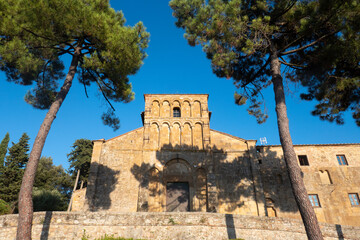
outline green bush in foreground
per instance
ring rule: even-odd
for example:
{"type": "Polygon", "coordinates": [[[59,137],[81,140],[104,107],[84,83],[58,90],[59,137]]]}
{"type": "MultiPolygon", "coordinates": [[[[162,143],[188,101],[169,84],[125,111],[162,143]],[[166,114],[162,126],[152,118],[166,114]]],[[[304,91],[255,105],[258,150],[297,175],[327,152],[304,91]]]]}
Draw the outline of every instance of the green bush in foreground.
{"type": "Polygon", "coordinates": [[[1,199],[0,200],[0,215],[9,214],[11,212],[11,208],[10,204],[1,199]]]}

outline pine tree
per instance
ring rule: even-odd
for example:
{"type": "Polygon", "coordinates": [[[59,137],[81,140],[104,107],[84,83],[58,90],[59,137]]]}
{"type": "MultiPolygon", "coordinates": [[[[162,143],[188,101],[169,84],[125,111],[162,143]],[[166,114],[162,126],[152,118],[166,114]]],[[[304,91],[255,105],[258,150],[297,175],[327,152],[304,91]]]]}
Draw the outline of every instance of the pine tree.
{"type": "Polygon", "coordinates": [[[9,133],[6,133],[5,137],[3,139],[0,144],[0,175],[2,171],[2,169],[4,166],[4,160],[7,152],[8,146],[8,144],[10,140],[9,133]]]}
{"type": "Polygon", "coordinates": [[[9,203],[13,203],[17,201],[25,166],[28,160],[29,142],[28,144],[29,138],[25,132],[20,139],[18,143],[12,143],[12,147],[9,148],[9,153],[6,159],[3,173],[0,178],[0,198],[4,200],[9,203]]]}
{"type": "MultiPolygon", "coordinates": [[[[335,99],[325,100],[330,102],[327,109],[342,103],[344,99],[336,98],[336,91],[330,90],[329,85],[323,84],[324,80],[329,78],[337,84],[339,80],[345,87],[356,74],[355,69],[359,70],[359,50],[347,56],[348,52],[358,49],[359,41],[359,18],[360,6],[359,1],[342,1],[338,0],[320,1],[315,0],[301,1],[237,0],[171,0],[170,5],[177,20],[176,25],[186,31],[185,37],[191,46],[202,45],[207,57],[211,60],[213,72],[219,77],[232,78],[239,92],[235,94],[237,104],[251,103],[248,109],[249,114],[254,115],[259,123],[265,122],[268,114],[264,110],[264,101],[261,91],[272,84],[274,90],[279,133],[285,160],[288,170],[293,192],[309,239],[323,239],[316,216],[307,195],[291,139],[286,107],[283,83],[282,70],[287,78],[294,81],[300,81],[305,85],[310,86],[310,99],[315,97],[321,100],[322,96],[313,92],[311,87],[322,86],[321,91],[326,93],[331,92],[335,99]],[[337,60],[328,60],[333,57],[337,60]]],[[[358,89],[358,83],[352,85],[352,89],[358,89]]],[[[357,94],[357,110],[359,105],[359,94],[357,94]]],[[[346,109],[346,104],[344,108],[339,107],[336,109],[342,111],[346,109]]],[[[320,114],[324,113],[321,108],[320,114]]],[[[356,116],[360,115],[357,111],[356,116]]]]}
{"type": "Polygon", "coordinates": [[[19,195],[19,216],[17,236],[18,240],[31,239],[31,232],[33,211],[31,194],[38,162],[47,136],[58,111],[70,89],[76,72],[79,71],[79,82],[84,85],[84,91],[91,84],[96,84],[102,95],[112,108],[102,116],[104,123],[118,129],[119,121],[114,114],[110,100],[118,102],[130,102],[134,96],[129,81],[128,76],[136,73],[146,55],[144,51],[147,46],[149,36],[141,22],[132,27],[126,26],[123,14],[115,11],[111,8],[108,0],[49,0],[45,1],[13,0],[0,0],[0,69],[5,72],[8,80],[23,85],[35,84],[35,88],[25,96],[26,101],[37,109],[49,109],[41,126],[32,148],[19,195]],[[61,56],[68,56],[72,59],[66,75],[63,73],[64,67],[61,56]],[[65,79],[60,90],[58,86],[61,79],[65,79]]]}
{"type": "Polygon", "coordinates": [[[89,173],[90,165],[92,154],[93,144],[91,140],[85,139],[77,139],[72,146],[72,150],[67,156],[70,163],[70,167],[69,172],[72,176],[74,180],[76,177],[77,171],[80,170],[80,176],[79,181],[87,182],[88,177],[89,173]]]}

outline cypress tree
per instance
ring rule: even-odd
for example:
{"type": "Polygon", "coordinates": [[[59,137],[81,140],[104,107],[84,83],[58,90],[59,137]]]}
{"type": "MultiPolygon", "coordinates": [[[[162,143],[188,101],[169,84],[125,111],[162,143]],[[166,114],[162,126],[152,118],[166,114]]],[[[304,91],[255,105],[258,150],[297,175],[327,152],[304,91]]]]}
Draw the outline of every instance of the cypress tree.
{"type": "Polygon", "coordinates": [[[3,139],[0,144],[0,174],[2,171],[2,169],[4,165],[4,160],[7,152],[8,146],[8,144],[10,140],[9,133],[6,133],[5,137],[3,139]]]}
{"type": "Polygon", "coordinates": [[[6,159],[3,173],[0,179],[0,198],[4,200],[9,203],[13,203],[17,200],[20,188],[25,166],[28,160],[29,142],[28,144],[29,138],[25,132],[20,138],[18,143],[12,143],[12,147],[9,148],[9,153],[6,159]]]}

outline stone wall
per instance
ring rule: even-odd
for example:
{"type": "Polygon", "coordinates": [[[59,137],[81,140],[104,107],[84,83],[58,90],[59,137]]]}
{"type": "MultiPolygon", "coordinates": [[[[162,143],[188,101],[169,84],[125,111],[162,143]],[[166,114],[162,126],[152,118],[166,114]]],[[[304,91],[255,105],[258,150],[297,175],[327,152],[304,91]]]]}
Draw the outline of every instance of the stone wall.
{"type": "MultiPolygon", "coordinates": [[[[323,145],[294,145],[297,156],[306,156],[309,165],[300,166],[303,174],[304,181],[308,194],[312,194],[317,195],[319,202],[319,206],[314,208],[319,221],[336,224],[343,224],[355,226],[360,226],[360,205],[352,206],[348,194],[353,193],[360,194],[360,144],[325,144],[323,145]],[[344,155],[347,161],[348,165],[339,165],[336,155],[344,155]]],[[[281,146],[258,146],[258,160],[261,160],[261,173],[268,212],[279,217],[294,218],[301,219],[292,193],[281,146]]]]}
{"type": "MultiPolygon", "coordinates": [[[[246,216],[226,214],[206,213],[111,213],[100,212],[93,213],[39,212],[34,214],[32,235],[34,240],[72,240],[81,239],[84,233],[89,236],[89,239],[99,238],[105,235],[105,234],[129,238],[140,239],[155,239],[192,240],[203,239],[220,240],[241,238],[246,240],[271,239],[278,239],[305,240],[307,239],[302,222],[298,220],[292,219],[246,216]]],[[[325,240],[350,239],[355,240],[360,238],[360,228],[346,226],[326,224],[320,224],[320,226],[325,240]]],[[[17,219],[18,215],[4,215],[0,217],[0,239],[14,239],[16,234],[17,219]]]]}
{"type": "MultiPolygon", "coordinates": [[[[247,140],[214,130],[210,129],[210,115],[207,94],[145,94],[145,110],[142,114],[143,127],[108,140],[95,140],[86,194],[76,191],[73,211],[142,212],[188,211],[209,212],[258,216],[268,216],[301,219],[291,188],[281,146],[256,146],[256,140],[247,140]],[[178,184],[183,186],[182,195],[172,194],[172,187],[178,184]],[[180,210],[169,206],[182,205],[187,207],[180,210]]],[[[294,145],[297,155],[307,157],[310,166],[301,166],[304,180],[308,193],[317,196],[320,204],[314,208],[320,222],[360,226],[360,206],[351,206],[348,194],[358,196],[360,192],[360,144],[329,144],[327,145],[294,145]],[[339,165],[337,158],[340,155],[347,160],[348,165],[339,165]]]]}
{"type": "Polygon", "coordinates": [[[210,114],[207,101],[208,94],[145,94],[145,110],[142,115],[143,127],[137,129],[111,139],[94,141],[93,153],[86,195],[86,202],[83,210],[96,211],[137,212],[160,212],[167,211],[168,203],[167,184],[183,182],[189,186],[189,210],[265,216],[265,210],[261,182],[253,176],[259,176],[259,168],[254,165],[254,159],[250,156],[249,149],[255,149],[255,141],[249,141],[210,129],[210,114]]]}
{"type": "MultiPolygon", "coordinates": [[[[254,180],[254,176],[259,175],[259,169],[254,166],[253,158],[249,155],[249,142],[214,130],[210,130],[211,142],[206,149],[195,149],[188,146],[180,149],[167,144],[160,149],[143,149],[142,138],[145,128],[143,127],[106,141],[101,140],[95,141],[86,196],[87,203],[83,210],[98,211],[132,212],[141,211],[166,211],[166,183],[171,182],[188,182],[190,190],[190,211],[207,211],[251,215],[265,215],[265,209],[258,207],[258,203],[263,205],[263,201],[256,201],[256,194],[261,193],[261,188],[256,192],[254,186],[258,181],[254,180]]],[[[73,208],[75,212],[81,209],[73,208]]],[[[255,140],[250,144],[255,145],[255,140]]]]}

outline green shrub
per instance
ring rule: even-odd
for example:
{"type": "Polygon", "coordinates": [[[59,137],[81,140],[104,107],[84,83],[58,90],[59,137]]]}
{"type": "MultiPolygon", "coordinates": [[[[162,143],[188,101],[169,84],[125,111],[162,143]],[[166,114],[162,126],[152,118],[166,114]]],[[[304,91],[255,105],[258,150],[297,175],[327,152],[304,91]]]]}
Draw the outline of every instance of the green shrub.
{"type": "Polygon", "coordinates": [[[33,205],[34,211],[61,211],[66,210],[66,206],[67,204],[64,200],[60,192],[56,189],[50,190],[34,188],[33,193],[33,205]]]}
{"type": "Polygon", "coordinates": [[[11,208],[10,204],[1,199],[0,200],[0,215],[8,214],[11,213],[11,208]]]}

